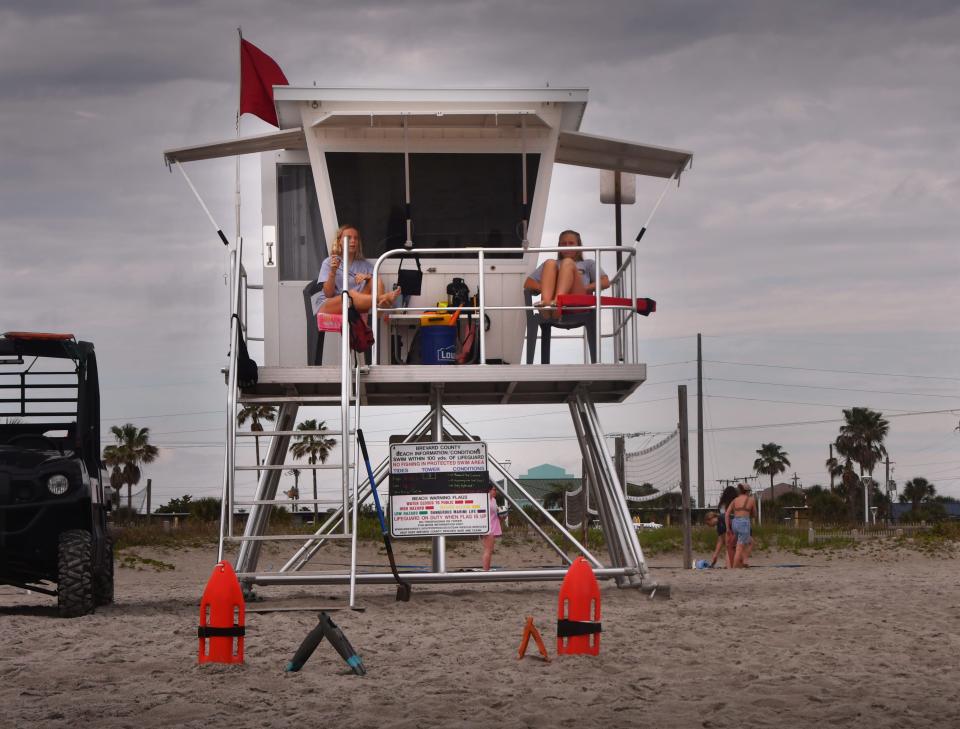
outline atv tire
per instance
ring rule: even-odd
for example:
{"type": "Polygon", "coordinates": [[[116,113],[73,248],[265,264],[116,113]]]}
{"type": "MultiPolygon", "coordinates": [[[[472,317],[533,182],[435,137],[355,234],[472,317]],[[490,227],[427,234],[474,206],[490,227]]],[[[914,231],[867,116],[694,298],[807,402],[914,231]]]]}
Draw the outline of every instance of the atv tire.
{"type": "Polygon", "coordinates": [[[103,547],[104,553],[102,564],[96,568],[93,577],[94,597],[96,606],[108,605],[114,602],[114,546],[112,538],[106,537],[103,547]]]}
{"type": "Polygon", "coordinates": [[[91,532],[84,530],[68,530],[60,534],[58,549],[58,606],[61,617],[73,618],[92,613],[95,608],[93,581],[93,542],[91,532]]]}

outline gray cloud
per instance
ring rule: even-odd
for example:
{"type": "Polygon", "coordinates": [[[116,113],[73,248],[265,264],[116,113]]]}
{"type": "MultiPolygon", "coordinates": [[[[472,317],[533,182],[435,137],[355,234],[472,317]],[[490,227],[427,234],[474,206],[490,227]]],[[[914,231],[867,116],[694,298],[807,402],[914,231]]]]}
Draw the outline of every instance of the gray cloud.
{"type": "MultiPolygon", "coordinates": [[[[408,2],[104,2],[6,2],[0,13],[0,262],[0,329],[68,329],[97,343],[104,372],[104,413],[112,418],[214,411],[223,407],[220,369],[226,349],[224,251],[180,178],[162,168],[162,149],[232,136],[237,90],[236,26],[280,63],[294,84],[415,86],[588,85],[592,90],[584,130],[694,150],[695,168],[669,196],[643,244],[642,282],[662,307],[644,326],[649,362],[690,360],[694,332],[705,331],[714,359],[909,373],[958,373],[957,311],[960,105],[955,78],[960,59],[960,15],[955,2],[772,3],[768,2],[408,2]]],[[[169,496],[219,481],[220,453],[199,446],[219,440],[223,416],[214,414],[144,419],[170,448],[152,472],[161,494],[169,496]]],[[[792,429],[718,433],[708,438],[708,478],[747,469],[761,438],[784,443],[802,477],[819,472],[834,425],[792,429]]],[[[860,395],[710,383],[712,425],[776,422],[838,416],[838,409],[722,399],[718,396],[844,403],[860,395]]],[[[593,242],[612,237],[612,211],[597,204],[595,172],[558,168],[547,221],[548,238],[573,223],[593,242]]],[[[938,435],[948,424],[934,417],[896,419],[890,447],[905,468],[955,446],[938,435]]],[[[192,164],[189,171],[223,228],[232,230],[232,162],[192,164]]],[[[609,429],[672,428],[676,403],[658,402],[601,410],[609,429]]],[[[463,411],[490,438],[512,433],[569,434],[564,415],[489,424],[490,410],[463,411]]],[[[245,233],[257,240],[258,170],[253,160],[243,162],[245,233]]],[[[636,400],[658,399],[676,392],[669,380],[690,376],[690,366],[654,370],[636,400]]],[[[625,228],[633,238],[661,184],[641,181],[642,202],[625,210],[625,228]]],[[[821,374],[807,383],[907,391],[911,381],[837,379],[821,374]]],[[[936,400],[876,395],[867,403],[879,408],[928,409],[936,400]]],[[[535,464],[528,443],[496,445],[519,471],[535,464]]],[[[537,453],[579,473],[579,458],[548,441],[537,453]]],[[[941,491],[960,493],[959,467],[941,484],[941,491]]],[[[940,382],[940,396],[959,395],[956,383],[940,382]]],[[[388,424],[403,432],[403,417],[380,413],[388,424]]],[[[265,130],[258,120],[244,119],[245,132],[265,130]]],[[[780,382],[799,382],[796,372],[782,372],[780,382]]]]}

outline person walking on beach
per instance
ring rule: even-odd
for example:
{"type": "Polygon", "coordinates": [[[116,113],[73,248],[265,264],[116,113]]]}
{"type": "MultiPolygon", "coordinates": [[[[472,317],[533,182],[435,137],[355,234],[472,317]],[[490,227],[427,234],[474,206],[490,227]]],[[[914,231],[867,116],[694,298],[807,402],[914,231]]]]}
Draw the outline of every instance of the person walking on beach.
{"type": "Polygon", "coordinates": [[[736,541],[736,546],[733,563],[734,568],[749,567],[747,561],[752,551],[753,543],[751,532],[751,519],[756,516],[757,511],[756,502],[751,493],[751,488],[749,484],[743,483],[738,486],[739,494],[730,504],[725,513],[727,529],[735,535],[736,541]]]}
{"type": "Polygon", "coordinates": [[[483,546],[483,571],[490,571],[496,538],[502,535],[502,530],[499,518],[497,500],[497,490],[492,484],[489,493],[489,515],[490,531],[481,537],[481,541],[483,546]]]}
{"type": "Polygon", "coordinates": [[[726,511],[731,503],[738,495],[738,489],[732,486],[727,486],[722,493],[718,505],[718,515],[715,520],[715,524],[718,536],[716,546],[709,565],[714,568],[721,553],[726,552],[726,568],[732,568],[734,563],[736,542],[736,536],[727,528],[726,511]]]}

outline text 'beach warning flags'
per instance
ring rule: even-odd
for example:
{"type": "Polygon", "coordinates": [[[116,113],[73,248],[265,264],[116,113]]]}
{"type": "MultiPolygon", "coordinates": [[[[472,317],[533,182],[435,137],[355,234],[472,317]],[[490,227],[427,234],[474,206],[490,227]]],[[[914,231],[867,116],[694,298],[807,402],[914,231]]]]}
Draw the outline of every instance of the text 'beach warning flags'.
{"type": "Polygon", "coordinates": [[[274,103],[273,86],[290,84],[278,65],[272,58],[248,41],[241,38],[240,43],[241,77],[240,105],[239,110],[240,114],[251,113],[272,125],[280,127],[274,103]]]}

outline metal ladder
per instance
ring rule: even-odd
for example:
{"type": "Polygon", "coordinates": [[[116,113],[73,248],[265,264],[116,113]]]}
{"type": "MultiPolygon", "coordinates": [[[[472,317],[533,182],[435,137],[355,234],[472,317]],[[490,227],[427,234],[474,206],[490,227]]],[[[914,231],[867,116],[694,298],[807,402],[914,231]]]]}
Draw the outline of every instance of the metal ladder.
{"type": "MultiPolygon", "coordinates": [[[[293,467],[307,471],[340,470],[342,506],[334,513],[340,518],[321,532],[324,540],[350,540],[349,608],[356,606],[358,491],[358,444],[354,436],[359,425],[361,367],[351,368],[346,297],[343,296],[341,342],[341,390],[339,398],[301,395],[273,396],[244,395],[240,392],[237,381],[237,338],[244,328],[245,302],[241,291],[245,275],[242,264],[242,239],[231,253],[231,344],[227,383],[228,390],[227,425],[218,560],[223,560],[225,545],[232,542],[241,544],[235,565],[238,577],[248,593],[256,577],[290,571],[294,559],[289,560],[278,573],[256,572],[262,544],[266,542],[300,541],[305,543],[297,553],[296,565],[301,568],[316,550],[312,550],[305,560],[301,555],[318,539],[310,534],[268,534],[270,515],[275,506],[288,505],[290,501],[276,498],[282,470],[293,467]],[[294,464],[285,462],[291,437],[303,435],[340,436],[340,463],[294,464]],[[294,428],[300,405],[338,404],[340,425],[339,430],[298,430],[294,428]],[[238,432],[236,421],[237,407],[241,404],[276,405],[280,408],[274,430],[238,432]],[[269,437],[270,443],[264,464],[237,464],[238,438],[269,437]],[[235,498],[236,474],[250,471],[260,472],[254,499],[240,500],[235,498]],[[234,509],[238,506],[251,507],[243,535],[234,534],[234,509]]],[[[311,505],[320,503],[320,499],[298,499],[297,504],[311,505]]]]}

